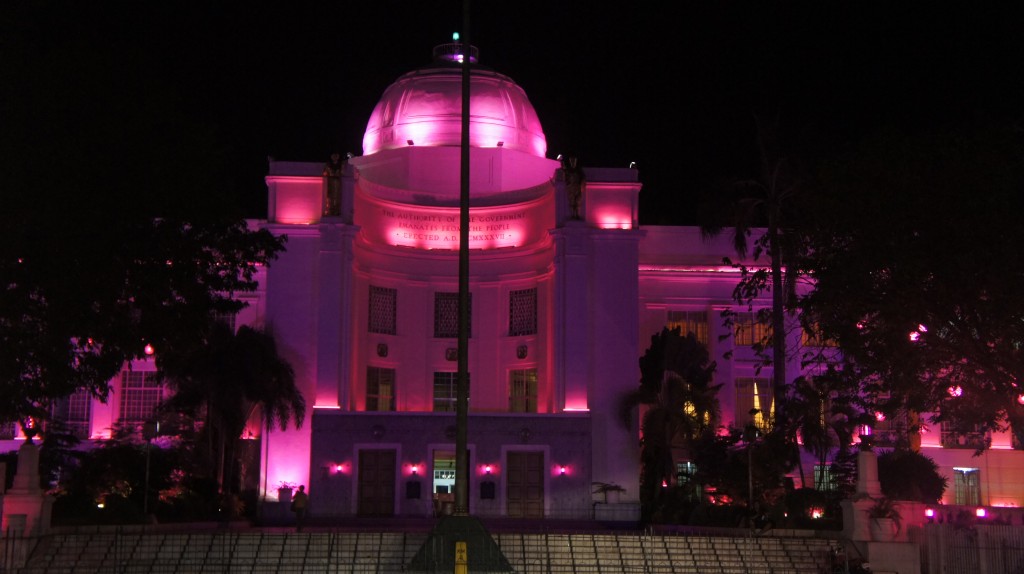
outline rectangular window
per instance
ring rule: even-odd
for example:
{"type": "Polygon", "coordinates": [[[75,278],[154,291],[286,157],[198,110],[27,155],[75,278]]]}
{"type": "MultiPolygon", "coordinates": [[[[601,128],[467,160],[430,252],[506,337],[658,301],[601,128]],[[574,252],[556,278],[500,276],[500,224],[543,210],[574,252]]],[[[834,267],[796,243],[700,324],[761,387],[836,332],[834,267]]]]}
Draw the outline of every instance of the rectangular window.
{"type": "Polygon", "coordinates": [[[519,369],[510,371],[509,398],[510,412],[519,413],[537,413],[537,369],[519,369]]]}
{"type": "Polygon", "coordinates": [[[226,312],[224,313],[215,313],[214,318],[215,322],[221,323],[229,327],[232,332],[236,331],[236,325],[237,313],[231,312],[226,312]]]}
{"type": "Polygon", "coordinates": [[[130,426],[139,427],[153,416],[155,410],[162,398],[163,387],[159,379],[159,374],[154,371],[122,371],[120,410],[117,422],[126,427],[130,426]]]}
{"type": "MultiPolygon", "coordinates": [[[[459,334],[459,323],[458,318],[459,298],[458,293],[439,292],[435,294],[434,317],[434,338],[457,338],[459,334]]],[[[471,336],[472,314],[472,296],[470,293],[468,304],[468,331],[467,336],[471,336]]]]}
{"type": "Polygon", "coordinates": [[[838,343],[836,340],[829,338],[825,338],[821,335],[820,330],[816,325],[810,327],[810,331],[806,328],[802,330],[801,341],[801,345],[805,347],[838,347],[838,343]]]}
{"type": "Polygon", "coordinates": [[[90,424],[92,396],[88,390],[80,389],[74,393],[55,402],[51,411],[55,422],[62,426],[65,431],[80,439],[87,439],[90,435],[90,424]]]}
{"type": "Polygon", "coordinates": [[[814,467],[813,483],[816,490],[823,492],[832,492],[836,490],[836,486],[835,477],[832,472],[831,464],[822,465],[820,464],[815,464],[814,467]]]}
{"type": "Polygon", "coordinates": [[[734,323],[735,345],[749,347],[761,343],[767,344],[767,339],[771,332],[769,319],[764,313],[756,312],[741,312],[735,314],[734,323]]]}
{"type": "Polygon", "coordinates": [[[709,329],[707,311],[690,311],[668,310],[667,325],[670,329],[680,326],[682,335],[693,333],[696,339],[700,342],[706,345],[708,342],[709,329]]]}
{"type": "Polygon", "coordinates": [[[367,366],[366,396],[366,411],[395,411],[395,369],[367,366]]]}
{"type": "Polygon", "coordinates": [[[537,288],[510,291],[510,299],[509,336],[534,335],[537,330],[537,288]]]}
{"type": "MultiPolygon", "coordinates": [[[[436,412],[456,412],[457,389],[458,377],[458,372],[434,372],[434,393],[433,410],[436,412]]],[[[469,380],[469,374],[467,374],[467,387],[469,380]]]]}
{"type": "Polygon", "coordinates": [[[770,379],[759,377],[738,377],[735,382],[735,386],[737,394],[736,407],[736,420],[738,424],[744,425],[752,421],[763,432],[769,432],[774,411],[772,387],[770,379]],[[756,413],[751,415],[752,409],[757,409],[756,413]]]}
{"type": "Polygon", "coordinates": [[[944,421],[941,424],[940,442],[944,448],[965,448],[975,449],[987,447],[991,440],[991,435],[981,432],[980,427],[974,425],[973,430],[965,431],[957,430],[952,422],[944,421]]]}
{"type": "Polygon", "coordinates": [[[901,412],[881,420],[875,420],[871,433],[871,437],[875,445],[879,447],[895,447],[904,443],[909,444],[908,434],[909,430],[906,420],[906,414],[901,412]]]}
{"type": "Polygon", "coordinates": [[[693,482],[697,469],[695,463],[688,461],[676,463],[676,475],[677,485],[683,486],[693,482]]]}
{"type": "Polygon", "coordinates": [[[954,493],[955,497],[954,504],[959,505],[977,506],[981,504],[980,487],[980,470],[977,468],[962,468],[954,467],[954,493]]]}
{"type": "Polygon", "coordinates": [[[397,331],[397,289],[373,286],[369,287],[369,319],[368,332],[395,335],[397,331]]]}

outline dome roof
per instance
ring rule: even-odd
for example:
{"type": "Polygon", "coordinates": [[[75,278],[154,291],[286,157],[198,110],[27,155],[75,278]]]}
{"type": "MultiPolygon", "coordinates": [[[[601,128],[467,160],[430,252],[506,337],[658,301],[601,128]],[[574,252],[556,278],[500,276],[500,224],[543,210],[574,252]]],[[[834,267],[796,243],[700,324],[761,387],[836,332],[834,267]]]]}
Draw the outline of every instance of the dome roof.
{"type": "MultiPolygon", "coordinates": [[[[434,49],[434,62],[430,65],[405,74],[388,87],[371,114],[363,139],[363,155],[369,155],[384,150],[413,146],[461,146],[462,85],[461,44],[445,44],[434,49]]],[[[519,151],[543,158],[547,150],[545,138],[538,118],[524,91],[508,77],[476,64],[474,47],[471,52],[470,145],[474,147],[500,147],[519,151]]]]}

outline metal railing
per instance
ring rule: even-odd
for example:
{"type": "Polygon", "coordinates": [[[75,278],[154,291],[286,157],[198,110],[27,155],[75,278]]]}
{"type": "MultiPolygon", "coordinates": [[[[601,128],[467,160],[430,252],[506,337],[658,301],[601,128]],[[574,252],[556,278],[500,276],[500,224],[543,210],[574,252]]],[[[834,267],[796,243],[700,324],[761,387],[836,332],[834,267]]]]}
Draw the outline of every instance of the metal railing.
{"type": "MultiPolygon", "coordinates": [[[[200,572],[241,572],[378,574],[407,571],[411,560],[428,538],[428,533],[337,531],[296,532],[252,529],[214,529],[176,532],[126,527],[63,532],[32,538],[13,536],[3,537],[4,561],[3,574],[72,573],[133,574],[168,574],[200,572]]],[[[713,571],[737,571],[768,574],[783,572],[817,571],[826,561],[834,540],[810,537],[797,538],[753,537],[738,531],[731,536],[675,533],[656,534],[649,531],[556,533],[536,532],[503,532],[492,536],[514,571],[523,574],[558,573],[623,573],[650,574],[713,571]]]]}

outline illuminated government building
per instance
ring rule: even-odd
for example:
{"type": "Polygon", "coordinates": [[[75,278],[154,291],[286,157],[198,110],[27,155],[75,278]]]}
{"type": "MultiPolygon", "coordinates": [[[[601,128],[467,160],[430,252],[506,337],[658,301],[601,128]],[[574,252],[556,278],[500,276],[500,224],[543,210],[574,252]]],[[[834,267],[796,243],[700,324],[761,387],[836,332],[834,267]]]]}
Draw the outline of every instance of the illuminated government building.
{"type": "MultiPolygon", "coordinates": [[[[639,431],[619,423],[620,397],[639,386],[639,358],[662,327],[680,325],[706,342],[717,368],[723,424],[745,425],[751,407],[771,409],[770,368],[760,370],[751,344],[760,333],[753,317],[731,299],[739,274],[721,261],[732,254],[728,236],[708,243],[694,227],[642,226],[637,216],[641,177],[637,169],[577,166],[571,158],[550,158],[541,124],[526,94],[510,77],[475,63],[471,75],[470,180],[469,511],[480,516],[575,518],[638,518],[639,431]],[[626,488],[619,505],[597,504],[592,482],[616,483],[626,488]],[[721,322],[723,309],[735,309],[748,327],[737,337],[721,322]]],[[[268,177],[268,218],[253,224],[287,237],[286,250],[266,271],[236,323],[270,327],[311,409],[301,429],[250,431],[261,453],[260,498],[272,504],[281,481],[308,486],[316,516],[434,514],[450,500],[455,472],[455,400],[456,396],[461,113],[461,73],[456,44],[436,47],[432,63],[397,78],[369,114],[361,155],[311,162],[270,161],[268,177]]],[[[944,503],[1017,506],[1024,502],[1024,457],[1007,433],[992,436],[989,451],[973,458],[973,437],[950,435],[935,424],[922,435],[922,449],[950,480],[944,503]]],[[[65,415],[93,439],[108,436],[115,423],[144,419],[165,390],[149,383],[153,365],[144,361],[115,381],[109,402],[72,401],[65,415]]],[[[806,483],[813,483],[814,460],[805,453],[806,483]]],[[[881,444],[901,429],[887,435],[884,422],[876,433],[881,444]]],[[[796,356],[786,370],[794,377],[801,372],[796,356]]],[[[790,344],[806,343],[795,328],[790,344]]]]}

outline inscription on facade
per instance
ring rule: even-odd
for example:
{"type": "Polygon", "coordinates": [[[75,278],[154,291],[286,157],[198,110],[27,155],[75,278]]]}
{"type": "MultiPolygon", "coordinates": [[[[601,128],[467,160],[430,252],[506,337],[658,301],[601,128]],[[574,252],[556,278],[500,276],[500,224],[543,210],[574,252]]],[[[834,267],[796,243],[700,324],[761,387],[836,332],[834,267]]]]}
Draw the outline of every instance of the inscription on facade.
{"type": "MultiPolygon", "coordinates": [[[[426,243],[435,248],[445,247],[455,249],[459,241],[461,229],[458,212],[439,214],[405,211],[388,208],[381,208],[379,213],[383,224],[389,229],[389,235],[396,244],[419,244],[426,243]]],[[[469,239],[473,247],[496,247],[519,244],[523,237],[522,227],[527,217],[526,210],[512,212],[469,215],[469,239]]]]}

